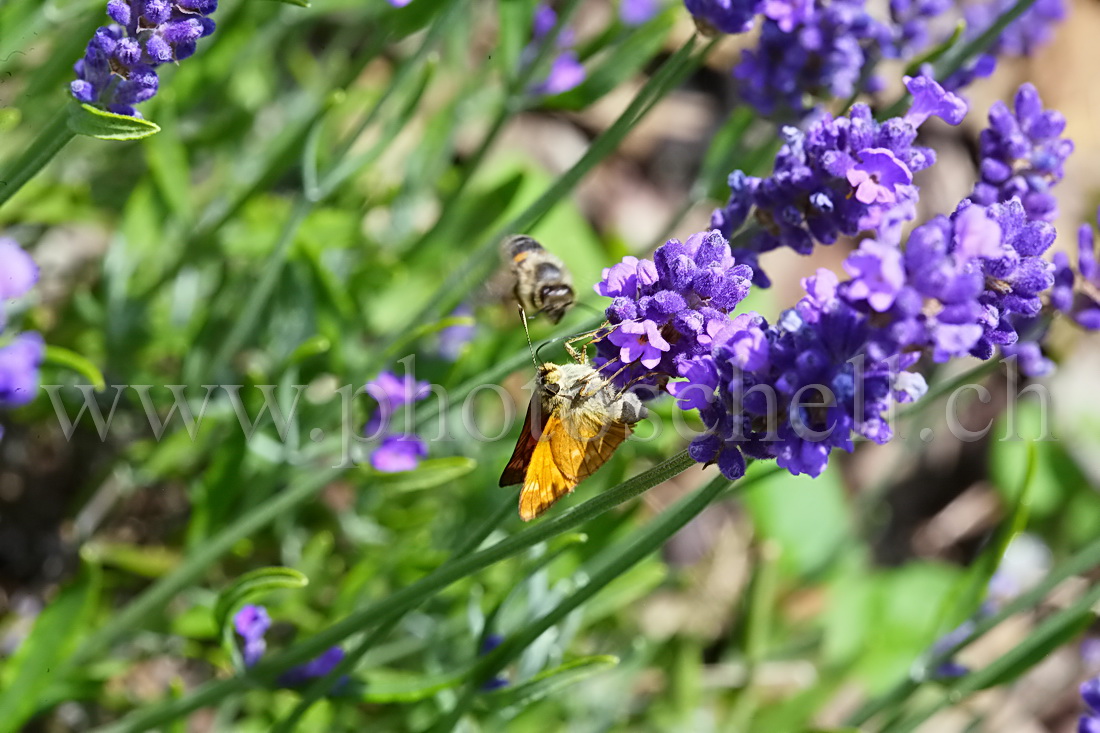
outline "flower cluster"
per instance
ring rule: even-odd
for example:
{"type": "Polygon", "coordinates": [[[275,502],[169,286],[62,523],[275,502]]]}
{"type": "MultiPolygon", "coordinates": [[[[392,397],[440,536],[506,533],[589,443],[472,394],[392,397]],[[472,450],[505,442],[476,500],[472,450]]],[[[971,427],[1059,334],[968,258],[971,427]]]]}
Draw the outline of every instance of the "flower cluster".
{"type": "Polygon", "coordinates": [[[695,361],[682,373],[688,380],[669,387],[684,409],[698,409],[708,431],[693,441],[689,451],[694,459],[705,464],[716,463],[725,477],[739,478],[745,471],[745,457],[774,459],[793,474],[820,475],[833,448],[851,451],[853,433],[882,444],[892,437],[888,416],[893,404],[912,401],[923,394],[926,388],[920,376],[902,371],[917,361],[917,353],[882,359],[868,358],[869,345],[875,331],[868,316],[844,300],[835,273],[820,269],[816,275],[802,281],[807,295],[772,326],[758,314],[744,314],[732,320],[715,338],[711,354],[695,361]]]}
{"type": "MultiPolygon", "coordinates": [[[[265,607],[257,605],[245,605],[234,616],[234,629],[242,641],[242,655],[246,668],[256,664],[266,651],[265,635],[271,625],[271,619],[265,607]]],[[[282,674],[277,681],[281,687],[299,687],[314,679],[323,677],[333,670],[344,658],[344,651],[338,646],[334,646],[325,651],[318,657],[304,664],[293,667],[282,674]]],[[[333,687],[337,690],[346,684],[347,678],[342,676],[333,687]]]]}
{"type": "Polygon", "coordinates": [[[732,70],[742,97],[763,116],[800,118],[814,108],[817,100],[850,96],[858,89],[861,76],[869,66],[873,48],[881,45],[890,32],[871,17],[863,0],[835,0],[823,1],[803,3],[770,3],[766,5],[793,9],[791,13],[775,19],[769,17],[764,21],[757,47],[743,51],[742,61],[732,70]]]}
{"type": "Polygon", "coordinates": [[[950,0],[891,0],[889,8],[892,37],[891,43],[884,48],[884,56],[906,59],[913,58],[942,40],[941,33],[936,33],[932,27],[945,14],[957,5],[950,0]]]}
{"type": "Polygon", "coordinates": [[[1088,708],[1088,712],[1082,715],[1079,719],[1077,731],[1081,733],[1100,733],[1100,677],[1085,681],[1080,687],[1080,694],[1088,708]]]}
{"type": "Polygon", "coordinates": [[[390,372],[383,372],[374,380],[366,383],[365,390],[376,401],[377,406],[365,427],[365,433],[368,439],[381,441],[371,454],[371,463],[375,470],[383,472],[399,472],[413,470],[428,453],[427,446],[421,438],[410,432],[397,432],[391,429],[392,419],[401,408],[424,399],[429,393],[429,383],[416,381],[411,375],[401,378],[390,372]]]}
{"type": "Polygon", "coordinates": [[[1052,222],[1057,217],[1057,201],[1050,192],[1051,187],[1063,179],[1064,164],[1074,147],[1072,141],[1061,137],[1066,123],[1064,116],[1055,110],[1045,110],[1035,87],[1026,82],[1016,92],[1013,111],[999,100],[992,105],[989,115],[990,126],[980,134],[980,179],[970,197],[975,203],[987,205],[1010,200],[1015,197],[1021,200],[1029,218],[1052,222]]]}
{"type": "MultiPolygon", "coordinates": [[[[563,93],[576,87],[584,81],[586,74],[585,70],[573,48],[574,36],[571,28],[563,28],[558,35],[556,41],[559,52],[552,63],[550,71],[546,78],[532,86],[530,90],[532,94],[549,96],[563,93]]],[[[546,37],[556,25],[558,20],[556,12],[548,5],[541,4],[536,7],[533,22],[533,39],[524,51],[524,63],[529,64],[533,62],[540,41],[546,37]]]]}
{"type": "MultiPolygon", "coordinates": [[[[877,20],[866,0],[684,0],[685,5],[704,34],[743,33],[753,28],[759,15],[763,27],[756,47],[743,52],[742,61],[734,70],[743,98],[765,116],[797,119],[809,113],[819,101],[846,97],[858,91],[874,91],[880,82],[872,73],[880,57],[910,59],[929,52],[950,37],[957,21],[966,20],[965,40],[971,40],[984,33],[1015,4],[1013,0],[982,0],[963,6],[943,0],[890,0],[888,18],[877,20]]],[[[1054,25],[1066,17],[1065,0],[1039,0],[1001,32],[988,50],[951,75],[942,85],[953,91],[993,72],[998,56],[1026,56],[1049,40],[1054,25]]]]}
{"type": "MultiPolygon", "coordinates": [[[[996,67],[998,57],[1017,57],[1028,56],[1051,39],[1055,25],[1065,19],[1066,11],[1064,0],[1038,0],[1017,19],[1006,26],[986,51],[945,81],[952,88],[959,88],[969,84],[976,78],[988,77],[996,67]]],[[[987,0],[967,5],[963,12],[966,25],[965,39],[970,40],[982,35],[1016,4],[1014,0],[987,0]]]]}
{"type": "MultiPolygon", "coordinates": [[[[45,346],[42,337],[37,332],[23,332],[12,335],[7,333],[7,314],[5,309],[6,303],[24,297],[38,281],[39,271],[32,258],[11,238],[0,238],[0,408],[10,408],[24,405],[33,400],[37,388],[38,372],[44,357],[45,346]]],[[[0,438],[4,434],[0,425],[0,438]]]]}
{"type": "MultiPolygon", "coordinates": [[[[1055,272],[1054,277],[1055,283],[1051,297],[1052,306],[1057,310],[1068,315],[1080,326],[1089,330],[1100,330],[1100,265],[1098,265],[1093,226],[1086,223],[1081,225],[1078,231],[1078,258],[1076,271],[1071,267],[1068,256],[1061,252],[1055,254],[1054,259],[1055,272]]],[[[1097,215],[1100,222],[1100,210],[1097,215]]]]}
{"type": "Polygon", "coordinates": [[[1045,304],[1073,313],[1078,320],[1100,326],[1100,280],[1090,227],[1081,233],[1081,294],[1074,294],[1075,276],[1063,254],[1049,262],[1044,256],[1055,239],[1047,188],[1060,178],[1061,165],[1073,146],[1061,138],[1057,115],[1044,112],[1029,85],[1020,90],[1014,124],[994,114],[994,132],[983,135],[990,158],[1025,160],[1049,173],[1040,192],[1034,175],[1023,174],[1023,184],[995,188],[982,200],[964,199],[950,216],[936,216],[903,238],[899,224],[912,217],[918,193],[911,174],[933,163],[932,151],[912,146],[917,127],[933,114],[957,125],[965,114],[965,104],[926,76],[906,80],[915,101],[906,116],[876,124],[865,107],[856,107],[849,118],[819,120],[804,134],[790,130],[773,175],[763,180],[734,172],[730,204],[712,217],[719,230],[695,235],[684,245],[674,239],[656,251],[653,262],[631,258],[605,271],[596,292],[611,298],[608,329],[600,337],[597,363],[604,369],[626,364],[627,384],[670,373],[685,379],[665,385],[684,410],[697,410],[707,430],[693,441],[689,451],[700,463],[714,463],[731,480],[744,474],[746,458],[772,458],[793,474],[820,475],[833,449],[852,451],[855,436],[883,444],[892,437],[889,417],[897,405],[918,399],[927,390],[922,376],[909,370],[923,356],[939,362],[970,356],[990,360],[998,349],[1018,358],[1022,373],[1032,377],[1051,367],[1039,348],[1045,304]],[[844,261],[845,281],[826,269],[803,281],[804,297],[772,323],[755,313],[728,315],[747,293],[747,277],[763,282],[755,257],[782,244],[804,253],[843,234],[870,233],[844,261]],[[723,235],[743,223],[753,213],[759,229],[748,251],[730,250],[723,235]],[[1056,150],[1057,163],[1040,164],[1035,149],[1056,150]]]}
{"type": "Polygon", "coordinates": [[[728,320],[728,316],[748,293],[752,274],[751,268],[735,261],[727,241],[718,231],[696,233],[684,242],[672,239],[657,249],[652,260],[643,260],[630,256],[603,272],[603,278],[595,287],[596,293],[613,299],[605,312],[611,327],[598,334],[596,366],[607,375],[617,374],[616,383],[623,386],[645,380],[648,385],[681,373],[684,365],[710,350],[714,335],[728,320]]]}
{"type": "Polygon", "coordinates": [[[89,42],[84,57],[73,66],[77,79],[70,84],[72,95],[80,102],[95,105],[117,114],[140,116],[134,105],[148,100],[156,94],[159,82],[156,67],[164,63],[177,62],[194,54],[198,40],[213,33],[216,24],[208,17],[217,7],[217,0],[110,0],[106,11],[115,24],[99,27],[89,42]]]}
{"type": "Polygon", "coordinates": [[[907,115],[877,123],[866,105],[856,104],[848,117],[823,116],[805,132],[789,126],[782,130],[786,141],[776,157],[772,176],[762,178],[735,171],[729,177],[731,195],[726,206],[713,212],[711,224],[729,239],[752,214],[758,227],[745,248],[734,251],[735,257],[754,266],[755,284],[765,287],[771,283],[757,264],[758,255],[785,246],[807,255],[816,243],[832,244],[840,236],[875,230],[895,238],[897,225],[914,216],[917,193],[912,176],[936,161],[932,150],[915,145],[918,127],[930,116],[938,116],[952,124],[959,124],[968,110],[964,102],[925,76],[905,79],[915,99],[907,115]]]}

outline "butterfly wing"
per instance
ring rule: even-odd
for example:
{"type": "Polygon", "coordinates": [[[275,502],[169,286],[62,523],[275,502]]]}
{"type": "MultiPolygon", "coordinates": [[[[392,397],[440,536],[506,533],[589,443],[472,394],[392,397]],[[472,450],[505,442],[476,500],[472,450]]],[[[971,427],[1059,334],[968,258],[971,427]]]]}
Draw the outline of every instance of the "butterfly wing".
{"type": "Polygon", "coordinates": [[[620,421],[602,422],[599,415],[582,412],[566,414],[564,418],[553,416],[547,419],[542,439],[537,440],[532,452],[520,500],[520,515],[525,522],[539,516],[563,496],[571,492],[579,482],[593,473],[608,460],[615,450],[631,432],[630,426],[620,421]]]}
{"type": "Polygon", "coordinates": [[[546,422],[545,417],[547,411],[538,407],[539,396],[535,394],[530,402],[519,438],[513,453],[501,476],[499,484],[502,487],[519,484],[524,482],[533,453],[539,441],[539,436],[544,434],[546,422]],[[533,415],[537,424],[532,427],[533,415]]]}

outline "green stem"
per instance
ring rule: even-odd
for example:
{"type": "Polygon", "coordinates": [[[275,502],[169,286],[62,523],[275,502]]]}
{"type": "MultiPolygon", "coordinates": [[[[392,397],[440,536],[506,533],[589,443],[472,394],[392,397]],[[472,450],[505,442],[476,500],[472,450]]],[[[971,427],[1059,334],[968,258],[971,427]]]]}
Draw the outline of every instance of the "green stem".
{"type": "MultiPolygon", "coordinates": [[[[368,604],[335,624],[256,665],[247,676],[210,682],[188,695],[137,711],[104,730],[115,732],[147,730],[219,701],[254,682],[270,682],[289,667],[302,663],[354,634],[371,627],[387,623],[396,616],[406,613],[455,582],[597,517],[691,467],[694,463],[685,450],[643,473],[549,520],[532,525],[517,534],[489,547],[446,563],[418,581],[377,602],[368,604]]],[[[288,504],[284,503],[280,510],[287,510],[288,504]]]]}
{"type": "Polygon", "coordinates": [[[710,43],[697,53],[693,53],[696,42],[694,36],[664,62],[660,68],[645,84],[619,118],[593,141],[583,156],[534,202],[516,217],[479,244],[466,260],[448,277],[429,302],[409,320],[409,324],[424,323],[455,307],[464,298],[479,276],[491,266],[498,241],[509,233],[527,231],[536,223],[561,199],[598,163],[614,151],[629,132],[652,106],[699,64],[716,42],[710,43]]]}
{"type": "MultiPolygon", "coordinates": [[[[514,636],[507,639],[478,663],[471,671],[464,696],[431,730],[440,733],[453,730],[461,718],[473,703],[484,684],[544,633],[579,608],[609,584],[659,548],[672,536],[700,513],[732,485],[720,474],[699,490],[682,500],[648,524],[635,532],[625,549],[608,550],[601,554],[585,583],[540,619],[526,625],[514,636]]],[[[771,473],[761,473],[736,485],[739,491],[771,473]]]]}
{"type": "Polygon", "coordinates": [[[1010,616],[1038,605],[1055,587],[1070,577],[1082,574],[1100,565],[1100,539],[1094,541],[1049,574],[1039,585],[1008,603],[996,614],[977,621],[971,633],[954,645],[929,658],[906,678],[882,695],[866,703],[848,718],[847,724],[854,726],[862,725],[879,713],[899,705],[910,697],[928,678],[927,671],[934,669],[952,659],[959,651],[968,646],[1010,616]]]}
{"type": "MultiPolygon", "coordinates": [[[[390,616],[369,634],[334,668],[326,675],[313,681],[302,694],[302,699],[292,712],[274,729],[274,733],[287,733],[294,730],[297,724],[313,704],[329,692],[339,677],[353,671],[361,659],[396,627],[404,616],[404,613],[395,613],[390,616]]],[[[515,511],[515,496],[511,496],[505,501],[501,502],[498,508],[477,530],[465,537],[456,548],[451,558],[460,558],[477,550],[481,543],[515,511]]]]}
{"type": "Polygon", "coordinates": [[[64,146],[75,137],[75,133],[70,129],[68,123],[70,111],[70,105],[63,105],[54,115],[26,150],[9,165],[0,170],[0,207],[20,190],[22,186],[43,169],[64,146]]]}
{"type": "Polygon", "coordinates": [[[312,497],[331,481],[340,475],[341,470],[332,469],[308,474],[295,483],[199,546],[180,567],[158,581],[98,630],[88,637],[69,660],[68,667],[74,668],[98,658],[110,645],[124,636],[132,634],[147,618],[166,605],[175,595],[200,578],[209,566],[243,539],[270,523],[279,516],[312,497]]]}
{"type": "Polygon", "coordinates": [[[951,705],[957,704],[976,692],[1004,683],[1006,677],[1036,655],[1039,650],[1064,641],[1066,629],[1091,613],[1091,609],[1100,599],[1100,586],[1094,586],[1089,592],[1069,607],[1047,618],[1030,632],[1026,640],[1015,646],[983,669],[961,678],[946,690],[940,699],[897,723],[882,728],[880,733],[910,733],[934,715],[951,705]]]}

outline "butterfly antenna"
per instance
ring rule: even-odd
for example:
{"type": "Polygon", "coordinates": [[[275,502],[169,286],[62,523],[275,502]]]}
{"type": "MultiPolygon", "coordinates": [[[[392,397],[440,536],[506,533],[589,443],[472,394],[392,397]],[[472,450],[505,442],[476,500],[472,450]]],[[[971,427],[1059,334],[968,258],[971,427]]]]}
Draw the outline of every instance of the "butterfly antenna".
{"type": "Polygon", "coordinates": [[[528,326],[528,320],[522,304],[516,304],[521,317],[532,358],[533,363],[537,373],[538,369],[537,352],[533,346],[528,326]]]}

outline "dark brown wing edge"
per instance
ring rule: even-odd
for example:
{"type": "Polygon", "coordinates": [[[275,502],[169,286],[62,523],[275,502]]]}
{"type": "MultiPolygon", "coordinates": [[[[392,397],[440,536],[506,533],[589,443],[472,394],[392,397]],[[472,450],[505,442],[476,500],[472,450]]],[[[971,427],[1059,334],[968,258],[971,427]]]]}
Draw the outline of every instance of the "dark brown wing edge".
{"type": "Polygon", "coordinates": [[[533,451],[538,442],[540,436],[545,428],[546,420],[545,410],[541,409],[541,405],[537,409],[535,404],[539,399],[537,392],[532,398],[528,408],[521,432],[513,453],[500,478],[499,486],[504,487],[519,484],[524,482],[533,451]],[[532,430],[532,416],[536,408],[538,412],[539,425],[537,430],[532,430]]]}

